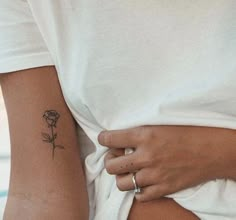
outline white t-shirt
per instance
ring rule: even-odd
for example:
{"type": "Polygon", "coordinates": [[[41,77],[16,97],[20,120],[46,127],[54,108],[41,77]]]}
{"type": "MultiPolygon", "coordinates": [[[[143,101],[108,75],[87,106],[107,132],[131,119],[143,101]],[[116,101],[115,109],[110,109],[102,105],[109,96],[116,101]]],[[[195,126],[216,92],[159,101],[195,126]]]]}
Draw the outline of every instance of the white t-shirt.
{"type": "MultiPolygon", "coordinates": [[[[94,144],[85,160],[90,204],[90,220],[126,220],[134,196],[133,192],[121,192],[117,189],[114,176],[108,175],[104,168],[103,160],[107,149],[98,144],[97,137],[100,131],[106,129],[122,129],[144,125],[192,125],[211,126],[236,129],[236,0],[181,0],[177,1],[167,0],[97,0],[0,0],[0,73],[17,70],[55,64],[65,99],[76,120],[83,130],[94,144]]],[[[182,206],[190,210],[202,219],[213,220],[231,220],[236,219],[236,183],[230,180],[216,180],[170,195],[182,206]]]]}

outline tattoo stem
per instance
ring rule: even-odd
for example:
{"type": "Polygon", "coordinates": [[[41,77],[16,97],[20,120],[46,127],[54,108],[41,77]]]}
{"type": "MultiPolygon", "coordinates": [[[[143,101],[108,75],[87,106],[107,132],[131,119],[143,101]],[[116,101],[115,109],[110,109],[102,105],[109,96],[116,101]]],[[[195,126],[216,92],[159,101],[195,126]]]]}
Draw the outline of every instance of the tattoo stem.
{"type": "Polygon", "coordinates": [[[56,139],[54,139],[53,126],[51,126],[52,140],[53,147],[52,154],[52,159],[54,159],[55,149],[56,148],[54,140],[56,139]]]}
{"type": "Polygon", "coordinates": [[[51,137],[50,135],[46,133],[42,133],[43,139],[44,142],[51,143],[52,147],[53,147],[52,152],[52,159],[54,159],[55,151],[56,148],[64,149],[64,147],[60,145],[56,145],[55,142],[56,137],[57,139],[57,133],[54,134],[53,126],[54,127],[56,127],[56,124],[60,116],[60,114],[54,110],[48,110],[44,113],[43,117],[46,121],[47,125],[48,123],[48,129],[50,126],[51,133],[51,137]]]}

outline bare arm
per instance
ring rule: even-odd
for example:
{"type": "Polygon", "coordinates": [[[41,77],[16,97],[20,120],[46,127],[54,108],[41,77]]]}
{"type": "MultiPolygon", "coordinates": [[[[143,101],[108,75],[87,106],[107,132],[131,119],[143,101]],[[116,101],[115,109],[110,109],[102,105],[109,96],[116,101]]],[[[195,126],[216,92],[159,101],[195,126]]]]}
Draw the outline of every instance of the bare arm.
{"type": "Polygon", "coordinates": [[[71,114],[64,101],[58,80],[56,71],[54,67],[42,67],[1,75],[0,80],[7,111],[9,123],[11,143],[11,175],[8,200],[5,211],[4,220],[50,220],[54,219],[61,220],[84,220],[88,219],[88,198],[86,188],[85,180],[80,159],[80,155],[76,130],[75,122],[71,114]],[[54,116],[49,114],[48,110],[53,110],[54,116]]]}

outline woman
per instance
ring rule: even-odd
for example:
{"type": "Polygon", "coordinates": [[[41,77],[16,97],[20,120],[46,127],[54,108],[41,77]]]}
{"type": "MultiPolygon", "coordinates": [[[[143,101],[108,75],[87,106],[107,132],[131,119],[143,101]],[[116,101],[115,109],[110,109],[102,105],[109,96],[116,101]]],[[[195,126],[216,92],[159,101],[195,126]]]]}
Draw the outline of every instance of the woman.
{"type": "Polygon", "coordinates": [[[117,1],[63,0],[54,1],[14,0],[0,0],[0,61],[1,83],[9,120],[12,154],[11,177],[8,200],[5,212],[5,220],[20,219],[46,220],[57,219],[128,220],[147,219],[222,219],[236,219],[236,194],[235,117],[236,43],[235,14],[236,4],[235,0],[201,0],[196,2],[184,0],[176,2],[167,0],[153,1],[117,1]],[[85,178],[80,157],[85,158],[84,168],[85,178]],[[79,135],[77,139],[76,128],[80,128],[79,135]]]}

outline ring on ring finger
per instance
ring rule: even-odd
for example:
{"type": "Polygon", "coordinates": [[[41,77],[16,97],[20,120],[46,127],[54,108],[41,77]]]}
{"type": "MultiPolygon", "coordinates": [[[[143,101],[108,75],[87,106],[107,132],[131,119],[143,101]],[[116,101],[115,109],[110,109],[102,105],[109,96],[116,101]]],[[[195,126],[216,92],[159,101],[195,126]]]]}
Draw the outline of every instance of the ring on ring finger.
{"type": "Polygon", "coordinates": [[[132,181],[134,185],[134,189],[135,195],[137,193],[141,193],[141,188],[138,186],[136,178],[136,173],[133,173],[132,177],[132,181]]]}

